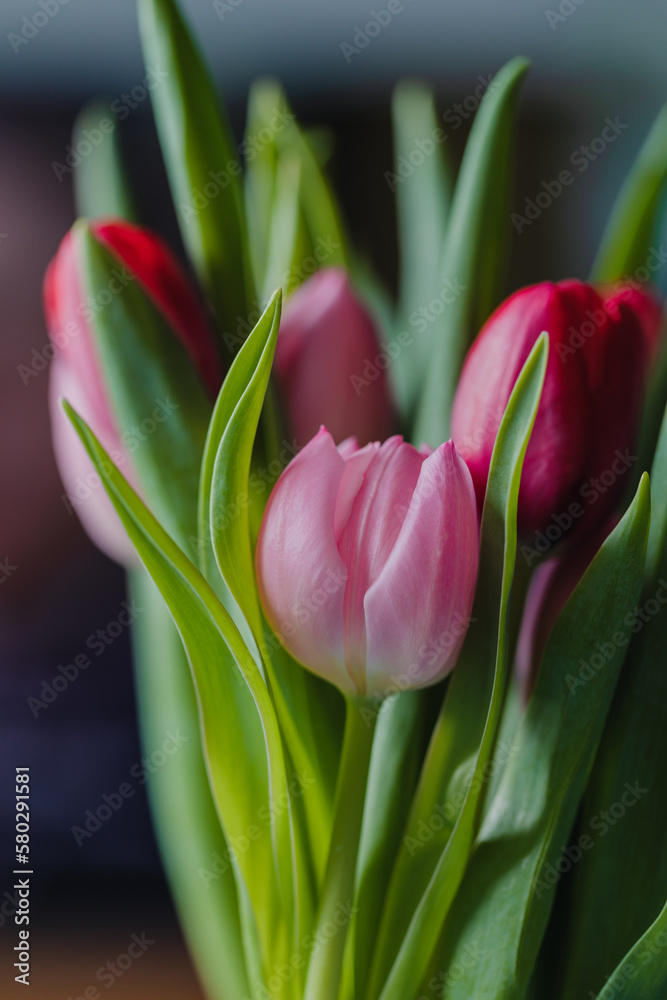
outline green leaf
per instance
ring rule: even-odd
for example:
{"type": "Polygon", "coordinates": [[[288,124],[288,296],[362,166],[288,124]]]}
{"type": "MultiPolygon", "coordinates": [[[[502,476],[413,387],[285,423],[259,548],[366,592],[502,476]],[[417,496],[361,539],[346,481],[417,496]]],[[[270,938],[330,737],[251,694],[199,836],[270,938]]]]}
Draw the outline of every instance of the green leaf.
{"type": "Polygon", "coordinates": [[[183,240],[199,279],[214,309],[218,325],[228,349],[233,345],[236,330],[252,311],[255,297],[247,238],[240,165],[237,151],[225,112],[194,42],[174,0],[138,0],[139,21],[146,68],[162,75],[150,92],[160,141],[183,240]]]}
{"type": "Polygon", "coordinates": [[[450,685],[424,768],[390,889],[376,955],[370,997],[381,995],[381,1000],[407,1000],[415,996],[428,967],[446,917],[462,879],[477,830],[488,762],[496,740],[506,684],[508,612],[517,548],[516,514],[522,465],[540,399],[548,355],[548,336],[542,334],[532,351],[513,390],[494,447],[483,514],[480,550],[480,570],[470,629],[450,685]]]}
{"type": "Polygon", "coordinates": [[[581,833],[592,836],[597,845],[583,857],[572,876],[573,884],[567,924],[564,977],[566,995],[582,995],[601,989],[605,979],[659,913],[667,896],[667,855],[664,849],[664,815],[667,798],[667,673],[664,666],[667,641],[667,422],[665,418],[651,476],[651,520],[643,595],[637,612],[629,614],[634,635],[609,715],[586,794],[581,822],[581,833]],[[639,787],[640,796],[630,795],[627,789],[639,787]]]}
{"type": "MultiPolygon", "coordinates": [[[[196,508],[200,467],[211,409],[211,403],[185,349],[158,309],[136,281],[128,281],[112,294],[109,302],[93,312],[91,326],[117,428],[132,461],[142,492],[171,535],[182,545],[196,533],[196,508]]],[[[117,287],[118,260],[93,236],[86,222],[80,221],[73,230],[82,262],[87,294],[97,301],[102,301],[100,293],[117,287]]]]}
{"type": "MultiPolygon", "coordinates": [[[[395,87],[392,104],[395,163],[395,174],[386,176],[396,196],[400,263],[396,334],[411,327],[410,317],[439,296],[442,290],[442,261],[451,196],[452,179],[445,155],[447,135],[437,114],[433,92],[427,85],[414,81],[402,81],[395,87]],[[410,156],[430,141],[434,150],[423,154],[423,162],[408,176],[403,176],[401,168],[404,161],[410,162],[410,156]],[[439,144],[433,137],[437,134],[444,136],[439,144]]],[[[427,372],[432,343],[437,333],[431,329],[416,337],[413,344],[401,351],[390,368],[402,412],[406,415],[411,413],[427,372]]]]}
{"type": "Polygon", "coordinates": [[[610,282],[629,275],[639,267],[645,267],[649,256],[651,243],[656,233],[659,209],[667,176],[667,104],[659,114],[637,157],[632,169],[617,198],[605,230],[591,273],[591,280],[597,282],[610,282]]]}
{"type": "Polygon", "coordinates": [[[453,301],[447,303],[433,341],[428,374],[417,415],[414,440],[436,446],[449,438],[450,413],[458,378],[466,352],[482,322],[498,301],[506,250],[509,209],[508,190],[510,135],[515,115],[520,85],[528,68],[528,61],[515,58],[499,72],[482,100],[469,137],[456,185],[449,218],[440,285],[453,301]]]}
{"type": "Polygon", "coordinates": [[[157,840],[183,930],[198,971],[212,1000],[239,1000],[250,993],[244,959],[236,885],[228,849],[212,797],[202,749],[195,692],[183,644],[158,589],[145,572],[139,569],[130,574],[131,593],[141,610],[132,628],[138,705],[143,751],[148,757],[172,732],[184,741],[165,768],[156,770],[147,786],[157,840]]]}
{"type": "Polygon", "coordinates": [[[253,85],[249,102],[250,114],[244,142],[247,149],[254,152],[248,163],[248,213],[252,223],[254,254],[261,276],[258,281],[263,288],[267,285],[268,250],[275,218],[279,165],[287,159],[291,170],[298,164],[299,198],[303,229],[299,234],[297,262],[287,253],[284,258],[285,266],[289,271],[286,282],[280,282],[285,293],[293,290],[313,272],[301,266],[311,254],[321,266],[347,266],[349,255],[341,213],[329,182],[313,149],[313,144],[300,128],[279,84],[271,80],[260,80],[253,85]],[[267,132],[271,135],[268,141],[263,138],[267,132]]]}
{"type": "Polygon", "coordinates": [[[271,208],[267,248],[268,253],[263,284],[263,301],[269,298],[274,289],[281,287],[286,293],[290,288],[290,276],[295,273],[300,261],[306,257],[311,249],[304,232],[301,204],[301,165],[297,156],[288,152],[280,157],[276,170],[274,198],[271,208]]]}
{"type": "MultiPolygon", "coordinates": [[[[253,444],[269,378],[279,329],[281,294],[278,290],[236,357],[221,389],[210,425],[202,467],[199,507],[201,540],[211,539],[219,572],[243,618],[243,622],[221,594],[223,601],[236,621],[260,669],[265,666],[283,735],[297,775],[309,783],[302,802],[316,874],[322,874],[326,860],[335,785],[335,767],[331,767],[331,690],[294,662],[269,635],[265,639],[255,579],[248,515],[249,481],[253,444]]],[[[207,564],[205,554],[205,573],[213,580],[213,567],[207,564]]]]}
{"type": "MultiPolygon", "coordinates": [[[[465,958],[465,975],[448,980],[447,997],[452,1000],[524,1000],[560,877],[559,867],[571,868],[577,853],[567,856],[568,838],[582,798],[623,661],[630,632],[625,619],[639,597],[650,518],[649,485],[645,475],[627,513],[601,547],[561,614],[549,638],[536,687],[514,739],[519,750],[507,763],[494,798],[480,830],[471,862],[445,927],[440,962],[443,978],[465,958]],[[601,640],[613,646],[608,661],[590,663],[601,640]]],[[[597,852],[603,845],[586,842],[575,847],[581,851],[597,852]]],[[[561,996],[581,996],[564,991],[561,996]]]]}
{"type": "Polygon", "coordinates": [[[119,217],[133,222],[139,219],[133,195],[126,176],[119,136],[119,123],[117,117],[108,105],[96,101],[85,106],[78,116],[74,125],[72,145],[76,149],[80,141],[92,142],[86,136],[98,133],[101,137],[88,155],[82,158],[73,174],[77,215],[88,217],[119,217]]]}
{"type": "Polygon", "coordinates": [[[621,995],[626,1000],[653,1000],[664,995],[667,979],[667,903],[654,922],[636,943],[615,971],[596,1000],[614,1000],[621,995]]]}
{"type": "Polygon", "coordinates": [[[209,524],[213,548],[220,573],[257,638],[262,634],[251,547],[248,516],[249,490],[248,483],[254,442],[271,371],[280,322],[281,294],[279,290],[274,295],[258,323],[235,358],[218,397],[209,429],[202,467],[200,490],[200,528],[204,534],[209,524]]]}
{"type": "Polygon", "coordinates": [[[129,486],[85,423],[67,403],[63,404],[101,478],[117,512],[148,571],[158,587],[175,622],[188,655],[196,688],[209,778],[227,840],[235,849],[234,867],[238,875],[240,898],[246,893],[252,909],[253,927],[245,930],[246,948],[255,931],[261,947],[265,981],[274,963],[288,963],[302,934],[297,919],[290,795],[280,732],[269,693],[256,665],[224,607],[194,565],[184,555],[129,486]]]}

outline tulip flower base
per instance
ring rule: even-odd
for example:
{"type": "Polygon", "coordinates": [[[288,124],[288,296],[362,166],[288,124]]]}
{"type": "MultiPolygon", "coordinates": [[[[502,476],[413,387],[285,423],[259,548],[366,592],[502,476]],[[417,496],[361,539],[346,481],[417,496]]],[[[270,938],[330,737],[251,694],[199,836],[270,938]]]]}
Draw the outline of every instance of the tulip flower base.
{"type": "MultiPolygon", "coordinates": [[[[127,569],[132,591],[146,610],[134,633],[140,724],[147,749],[170,727],[188,736],[187,748],[150,789],[154,822],[174,900],[204,989],[211,1000],[470,1000],[658,999],[667,996],[667,853],[664,848],[667,736],[667,613],[667,371],[660,295],[637,275],[652,243],[667,166],[667,112],[659,116],[612,211],[589,281],[541,282],[502,298],[513,124],[527,62],[515,59],[500,71],[479,106],[455,183],[440,148],[396,188],[401,256],[397,303],[359,266],[314,143],[300,128],[277,84],[263,81],[250,92],[244,170],[221,103],[174,0],[138,0],[146,63],[165,67],[165,80],[151,98],[175,206],[195,204],[214,167],[231,163],[228,182],[204,208],[178,215],[193,281],[161,241],[128,215],[132,202],[116,154],[105,171],[81,184],[85,216],[65,238],[46,276],[44,305],[57,352],[50,377],[54,445],[65,487],[73,496],[81,476],[97,475],[102,487],[75,508],[93,540],[127,569]],[[443,310],[415,339],[405,324],[446,288],[443,310]]],[[[432,95],[424,85],[400,84],[392,103],[397,163],[438,124],[432,95]]]]}

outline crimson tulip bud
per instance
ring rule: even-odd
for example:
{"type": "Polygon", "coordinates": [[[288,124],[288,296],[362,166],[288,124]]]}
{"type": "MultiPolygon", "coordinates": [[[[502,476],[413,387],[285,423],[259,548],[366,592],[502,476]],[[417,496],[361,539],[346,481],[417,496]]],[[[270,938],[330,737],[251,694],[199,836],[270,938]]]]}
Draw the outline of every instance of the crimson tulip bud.
{"type": "Polygon", "coordinates": [[[499,424],[519,373],[541,331],[549,333],[549,358],[541,401],[524,462],[519,498],[518,521],[521,534],[541,533],[552,520],[567,516],[590,529],[604,519],[626,486],[628,470],[637,458],[630,453],[635,439],[649,362],[654,355],[660,330],[661,309],[653,295],[635,288],[600,290],[573,279],[555,284],[546,282],[520,290],[503,303],[487,321],[466,358],[454,402],[452,418],[453,440],[471,470],[479,506],[483,503],[491,456],[499,424]]]}
{"type": "Polygon", "coordinates": [[[256,565],[261,601],[270,626],[297,660],[350,696],[383,696],[395,689],[420,688],[437,682],[453,668],[469,622],[478,565],[478,531],[475,498],[470,472],[450,441],[430,454],[413,448],[398,436],[360,448],[351,440],[336,448],[331,434],[323,427],[282,473],[269,499],[257,544],[256,565]]]}
{"type": "Polygon", "coordinates": [[[385,367],[378,363],[383,357],[374,325],[366,309],[354,294],[346,271],[329,267],[319,271],[306,281],[286,302],[281,323],[275,358],[276,370],[291,428],[300,447],[310,440],[322,424],[326,425],[337,443],[353,435],[363,444],[373,440],[383,440],[392,430],[393,416],[385,367]]]}
{"type": "Polygon", "coordinates": [[[160,312],[182,344],[210,394],[215,395],[222,379],[216,345],[201,306],[176,260],[161,239],[149,231],[118,219],[88,222],[89,231],[119,262],[107,289],[96,289],[92,296],[86,288],[79,242],[79,232],[75,226],[64,238],[47,271],[44,283],[44,303],[47,326],[55,353],[50,372],[50,407],[54,450],[70,508],[75,510],[90,537],[108,556],[123,564],[134,564],[137,557],[75,431],[59,404],[65,397],[89,425],[128,480],[138,488],[130,454],[122,438],[108,398],[103,371],[97,355],[92,328],[96,312],[106,306],[130,282],[136,281],[160,312]]]}

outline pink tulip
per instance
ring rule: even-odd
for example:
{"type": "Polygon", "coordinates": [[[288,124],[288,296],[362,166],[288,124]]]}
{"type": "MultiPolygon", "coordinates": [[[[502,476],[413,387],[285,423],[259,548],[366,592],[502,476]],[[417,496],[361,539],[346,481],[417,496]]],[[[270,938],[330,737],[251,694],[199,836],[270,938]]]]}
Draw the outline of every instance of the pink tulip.
{"type": "MultiPolygon", "coordinates": [[[[91,427],[130,482],[137,487],[131,456],[121,438],[110,404],[90,325],[94,319],[96,303],[86,288],[79,248],[81,229],[75,226],[65,237],[47,271],[44,284],[45,315],[54,353],[50,374],[50,406],[54,450],[70,507],[75,510],[91,539],[110,557],[123,564],[135,564],[136,555],[74,430],[61,408],[60,399],[66,398],[91,427]]],[[[124,221],[111,220],[87,223],[93,235],[118,260],[118,275],[114,278],[122,295],[123,282],[136,281],[162,313],[175,334],[181,341],[208,390],[214,395],[221,381],[221,371],[214,340],[199,302],[170,251],[155,234],[124,221]]]]}
{"type": "Polygon", "coordinates": [[[376,364],[380,351],[380,344],[371,318],[353,292],[347,275],[343,270],[330,268],[319,271],[309,279],[287,300],[282,318],[275,359],[277,374],[291,428],[300,446],[310,440],[322,424],[328,427],[337,443],[353,435],[364,444],[371,440],[384,439],[392,430],[393,416],[385,370],[376,364]]]}
{"type": "Polygon", "coordinates": [[[453,668],[469,622],[478,563],[478,532],[474,491],[469,471],[450,441],[430,454],[419,451],[397,436],[359,448],[352,440],[336,448],[332,435],[323,427],[281,475],[269,499],[258,539],[256,565],[261,599],[268,622],[296,660],[352,696],[382,696],[394,688],[417,688],[436,683],[453,668]]]}
{"type": "Polygon", "coordinates": [[[551,344],[543,394],[525,460],[519,498],[519,528],[523,535],[542,532],[553,517],[562,519],[572,503],[582,510],[572,519],[590,529],[604,520],[627,485],[627,472],[634,459],[630,453],[636,434],[648,367],[656,352],[662,309],[651,294],[632,288],[604,292],[574,280],[554,284],[546,282],[517,291],[491,315],[467,356],[454,402],[452,420],[454,443],[471,470],[480,509],[484,496],[492,452],[499,423],[519,372],[540,333],[546,329],[551,344]]]}

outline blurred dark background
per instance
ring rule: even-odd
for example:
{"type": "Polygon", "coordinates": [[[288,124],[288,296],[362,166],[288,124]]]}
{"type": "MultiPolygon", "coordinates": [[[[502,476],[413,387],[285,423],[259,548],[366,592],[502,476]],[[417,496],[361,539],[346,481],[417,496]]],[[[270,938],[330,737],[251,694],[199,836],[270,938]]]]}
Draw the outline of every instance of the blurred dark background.
{"type": "MultiPolygon", "coordinates": [[[[86,650],[87,638],[117,618],[125,597],[122,571],[95,551],[61,500],[62,489],[51,453],[45,370],[25,382],[18,372],[48,343],[41,310],[41,276],[74,216],[71,172],[58,179],[51,164],[64,161],[76,112],[92,97],[111,101],[140,84],[144,75],[133,0],[12,0],[3,0],[0,10],[0,532],[0,848],[1,894],[11,891],[14,767],[30,764],[32,777],[32,844],[35,860],[36,967],[43,969],[32,996],[75,998],[91,982],[99,965],[123,950],[132,932],[153,934],[160,943],[116,989],[117,996],[168,996],[168,985],[180,997],[198,997],[162,878],[143,790],[93,837],[78,848],[71,830],[104,793],[117,789],[141,755],[137,738],[129,637],[124,631],[76,682],[42,709],[37,704],[59,668],[86,650]],[[47,22],[26,39],[25,19],[48,7],[47,22]]],[[[463,100],[514,55],[527,55],[534,64],[524,90],[516,148],[516,211],[568,165],[574,150],[598,137],[608,117],[628,126],[541,217],[511,238],[507,290],[538,280],[586,275],[614,197],[667,93],[667,4],[659,0],[511,0],[502,4],[488,0],[403,0],[403,10],[360,52],[341,49],[385,2],[236,0],[232,3],[186,0],[182,3],[226,97],[236,135],[241,140],[248,84],[258,75],[278,76],[302,122],[328,126],[335,140],[331,171],[351,233],[390,289],[397,281],[394,200],[383,175],[392,168],[390,95],[397,78],[415,76],[433,82],[441,111],[463,100]]],[[[121,125],[121,139],[143,219],[179,245],[147,99],[121,125]]],[[[2,996],[12,986],[13,924],[0,904],[2,996]]],[[[447,152],[460,156],[468,125],[454,133],[447,152]]]]}

